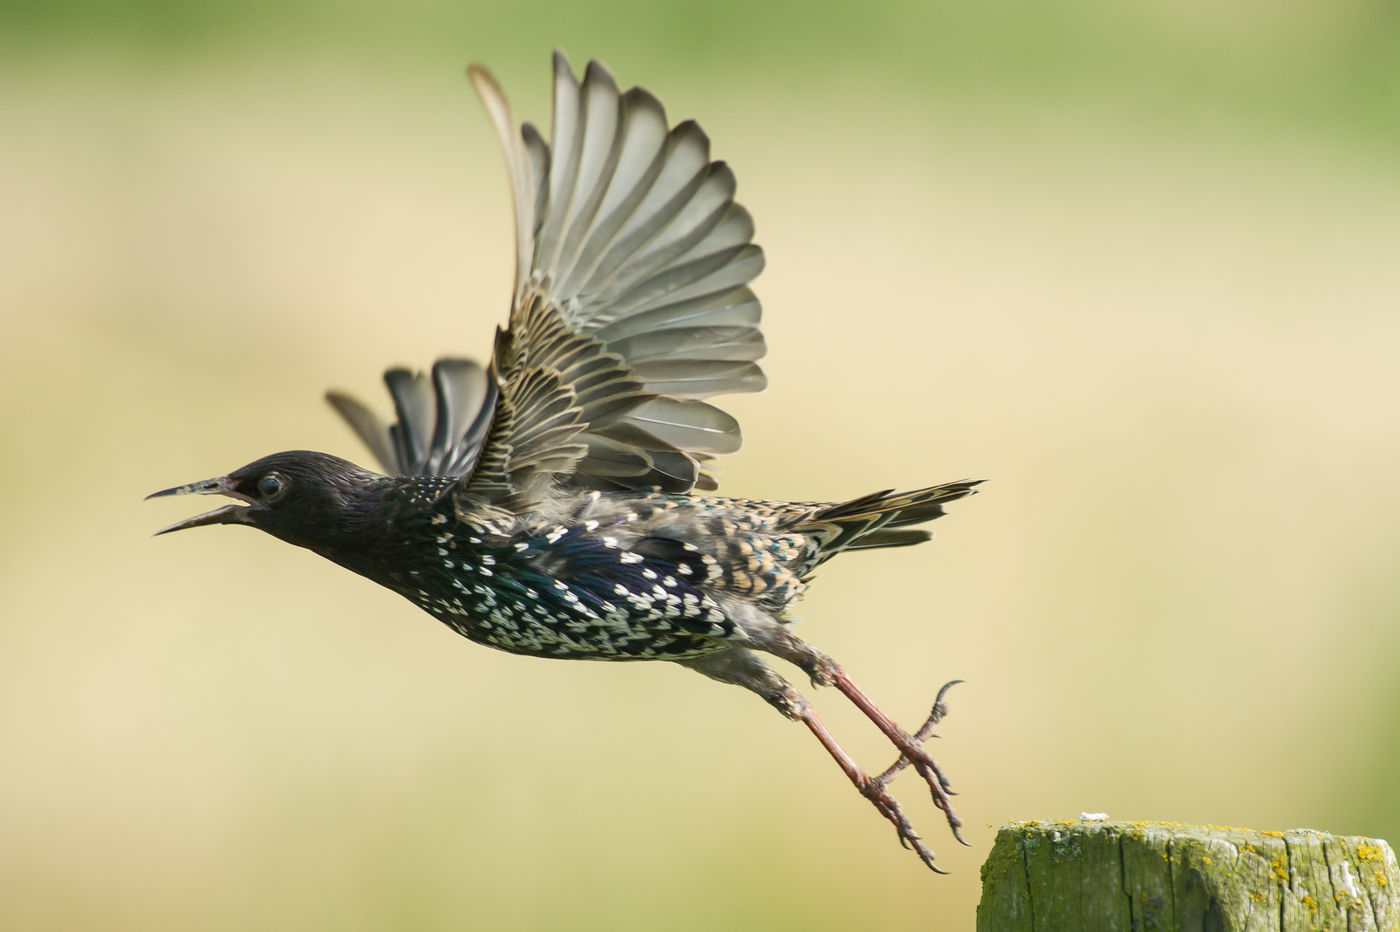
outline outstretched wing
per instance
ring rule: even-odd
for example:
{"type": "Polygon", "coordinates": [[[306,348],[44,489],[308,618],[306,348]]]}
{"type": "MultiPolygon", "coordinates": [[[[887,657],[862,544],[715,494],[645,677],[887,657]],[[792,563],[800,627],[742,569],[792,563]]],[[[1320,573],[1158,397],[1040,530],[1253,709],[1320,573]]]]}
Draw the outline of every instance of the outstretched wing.
{"type": "Polygon", "coordinates": [[[693,121],[669,127],[661,102],[639,87],[621,94],[606,67],[591,61],[580,84],[562,53],[554,54],[554,109],[551,145],[527,122],[517,137],[507,102],[493,78],[477,65],[468,70],[505,147],[513,192],[518,254],[513,307],[507,329],[499,331],[488,377],[497,394],[494,416],[473,472],[459,493],[470,501],[530,507],[557,481],[588,488],[621,489],[656,486],[673,491],[715,487],[699,466],[704,460],[740,447],[740,428],[733,418],[702,399],[721,393],[761,390],[766,381],[756,361],[764,355],[759,303],[747,286],[764,265],[748,212],[734,201],[735,180],[727,165],[710,160],[708,138],[693,121]]]}
{"type": "Polygon", "coordinates": [[[517,264],[514,300],[508,328],[499,332],[490,370],[466,360],[440,359],[429,375],[396,368],[384,374],[397,419],[387,424],[360,402],[340,392],[326,396],[390,474],[469,477],[460,494],[476,502],[530,507],[556,481],[599,490],[659,487],[672,491],[715,488],[700,464],[741,444],[738,422],[702,399],[721,393],[762,390],[766,380],[756,361],[764,355],[759,303],[747,286],[764,265],[747,211],[733,201],[735,180],[727,165],[709,160],[709,139],[692,120],[669,127],[661,102],[639,87],[622,94],[603,65],[590,63],[580,84],[562,53],[555,53],[553,149],[528,122],[517,137],[507,102],[491,75],[476,65],[468,70],[505,147],[516,217],[517,264]]]}

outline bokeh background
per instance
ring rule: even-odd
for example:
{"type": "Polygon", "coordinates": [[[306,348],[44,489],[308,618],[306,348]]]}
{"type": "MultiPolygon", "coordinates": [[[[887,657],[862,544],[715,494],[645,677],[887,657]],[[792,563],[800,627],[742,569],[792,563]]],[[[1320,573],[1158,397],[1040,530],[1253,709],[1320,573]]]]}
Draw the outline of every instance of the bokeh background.
{"type": "MultiPolygon", "coordinates": [[[[442,2],[8,2],[0,7],[0,508],[0,925],[10,929],[969,928],[993,828],[1006,819],[1111,816],[1400,836],[1395,774],[1400,726],[1400,80],[1400,14],[1383,0],[1269,3],[957,2],[442,2]],[[148,491],[221,473],[268,452],[302,446],[367,459],[319,397],[331,385],[379,399],[382,368],[486,351],[510,290],[509,198],[497,145],[461,71],[468,59],[490,64],[524,117],[547,119],[549,53],[555,44],[658,92],[673,118],[700,117],[759,223],[772,389],[731,401],[749,438],[722,480],[730,494],[815,500],[982,475],[986,493],[956,505],[929,546],[837,560],[810,594],[802,633],[841,660],[897,719],[917,725],[939,683],[963,677],[935,751],[954,778],[971,848],[958,847],[908,776],[895,785],[952,876],[932,877],[806,735],[749,695],[666,665],[556,664],[470,646],[390,593],[269,538],[234,528],[149,539],[200,502],[141,502],[148,491]]],[[[831,694],[814,697],[840,736],[873,769],[890,761],[884,741],[831,694]]]]}

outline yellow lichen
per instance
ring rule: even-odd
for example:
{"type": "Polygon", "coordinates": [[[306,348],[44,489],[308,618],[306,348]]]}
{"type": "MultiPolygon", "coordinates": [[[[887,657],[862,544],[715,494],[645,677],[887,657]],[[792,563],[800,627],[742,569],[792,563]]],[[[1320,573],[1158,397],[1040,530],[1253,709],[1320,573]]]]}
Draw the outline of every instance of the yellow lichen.
{"type": "Polygon", "coordinates": [[[1311,913],[1316,913],[1318,906],[1317,902],[1309,893],[1302,898],[1303,903],[1308,907],[1311,913]]]}
{"type": "Polygon", "coordinates": [[[1376,883],[1380,886],[1386,886],[1388,882],[1386,877],[1382,870],[1373,870],[1373,876],[1376,883]]]}
{"type": "Polygon", "coordinates": [[[1257,853],[1255,847],[1251,844],[1245,843],[1247,844],[1242,845],[1239,850],[1243,852],[1257,853]]]}
{"type": "Polygon", "coordinates": [[[1261,834],[1272,837],[1280,838],[1284,838],[1284,833],[1279,831],[1270,830],[1266,830],[1261,832],[1261,834]]]}
{"type": "Polygon", "coordinates": [[[1359,843],[1356,850],[1358,858],[1362,860],[1379,861],[1383,859],[1382,848],[1378,845],[1359,843]]]}

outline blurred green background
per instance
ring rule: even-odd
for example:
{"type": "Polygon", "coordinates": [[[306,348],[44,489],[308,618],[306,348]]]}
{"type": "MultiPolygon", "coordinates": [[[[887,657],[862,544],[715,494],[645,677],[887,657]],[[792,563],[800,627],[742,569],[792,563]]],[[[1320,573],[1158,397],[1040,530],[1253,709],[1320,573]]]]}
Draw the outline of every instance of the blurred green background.
{"type": "MultiPolygon", "coordinates": [[[[1400,734],[1400,260],[1400,14],[1381,0],[1229,4],[1076,2],[642,3],[9,2],[0,7],[0,408],[4,426],[0,683],[0,926],[38,929],[969,928],[992,829],[1004,819],[1111,816],[1400,836],[1394,778],[1400,734]],[[810,594],[802,634],[837,657],[897,719],[917,725],[939,683],[963,677],[935,752],[954,778],[971,848],[958,847],[908,776],[895,785],[952,876],[937,879],[919,865],[806,734],[748,695],[667,665],[553,664],[475,648],[386,591],[267,537],[225,528],[151,541],[151,530],[192,513],[187,502],[142,504],[145,492],[221,473],[273,450],[307,447],[367,460],[319,397],[332,384],[377,399],[384,366],[486,352],[511,282],[508,194],[500,155],[461,71],[469,59],[492,66],[523,117],[547,118],[548,52],[556,45],[659,93],[674,119],[697,116],[736,171],[770,263],[758,286],[767,311],[772,389],[728,404],[746,425],[747,448],[724,464],[727,493],[815,500],[983,475],[986,493],[956,505],[929,546],[837,560],[810,594]]],[[[870,768],[888,764],[886,744],[831,693],[816,705],[870,768]]]]}

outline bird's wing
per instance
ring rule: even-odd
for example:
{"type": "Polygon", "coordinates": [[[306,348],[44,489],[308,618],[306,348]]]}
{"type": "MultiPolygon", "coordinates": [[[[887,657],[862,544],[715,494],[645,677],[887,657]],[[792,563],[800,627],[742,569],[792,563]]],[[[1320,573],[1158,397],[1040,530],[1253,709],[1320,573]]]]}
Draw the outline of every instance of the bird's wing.
{"type": "Polygon", "coordinates": [[[387,474],[404,476],[423,475],[466,476],[475,469],[496,403],[496,391],[480,364],[464,359],[442,359],[434,365],[431,376],[401,368],[389,369],[383,377],[394,402],[396,421],[388,424],[357,400],[339,391],[328,392],[326,398],[369,448],[387,474]]]}
{"type": "Polygon", "coordinates": [[[759,302],[747,286],[764,265],[748,211],[734,202],[735,178],[725,163],[710,160],[708,138],[693,121],[670,127],[660,101],[639,87],[621,94],[606,67],[591,61],[580,83],[562,53],[554,54],[554,114],[550,145],[527,122],[517,134],[507,102],[491,75],[475,64],[468,71],[505,147],[516,217],[517,267],[510,324],[498,332],[488,379],[496,394],[494,413],[473,473],[459,492],[470,501],[528,507],[557,482],[599,490],[656,487],[674,491],[715,487],[700,463],[740,446],[740,427],[732,417],[701,399],[722,393],[761,390],[766,380],[756,361],[764,355],[759,302]]]}

